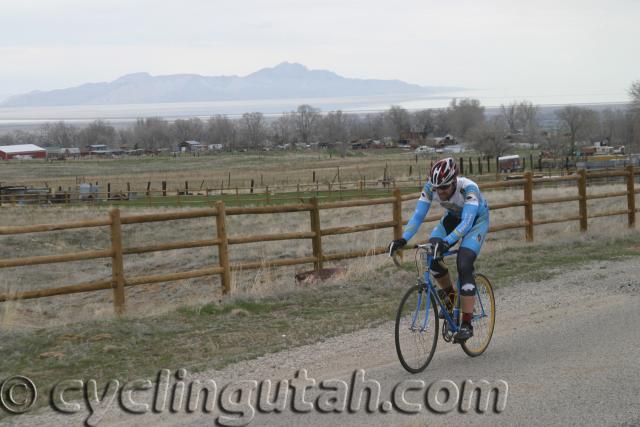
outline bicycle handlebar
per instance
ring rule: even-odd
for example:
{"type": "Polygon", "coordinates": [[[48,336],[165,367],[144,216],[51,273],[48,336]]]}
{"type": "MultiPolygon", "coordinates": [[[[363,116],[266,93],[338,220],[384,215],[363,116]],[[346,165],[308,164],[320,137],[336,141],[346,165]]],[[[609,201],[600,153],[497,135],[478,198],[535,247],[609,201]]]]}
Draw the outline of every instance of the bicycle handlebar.
{"type": "MultiPolygon", "coordinates": [[[[410,249],[424,249],[433,256],[434,245],[429,242],[424,244],[416,244],[408,246],[405,246],[403,250],[410,249]]],[[[391,256],[392,260],[396,267],[401,268],[401,265],[398,259],[398,253],[396,250],[391,256]]],[[[458,249],[449,251],[434,259],[442,259],[448,256],[454,255],[458,253],[458,249]]]]}

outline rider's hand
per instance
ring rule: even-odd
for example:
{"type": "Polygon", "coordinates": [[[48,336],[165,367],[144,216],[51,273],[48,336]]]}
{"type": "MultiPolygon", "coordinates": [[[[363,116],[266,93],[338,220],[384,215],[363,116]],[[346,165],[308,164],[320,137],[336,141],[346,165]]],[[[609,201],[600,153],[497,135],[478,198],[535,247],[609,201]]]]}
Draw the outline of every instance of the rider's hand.
{"type": "Polygon", "coordinates": [[[442,257],[444,253],[445,253],[450,250],[450,245],[445,241],[441,241],[437,243],[436,244],[434,248],[434,255],[437,259],[438,258],[442,257]]]}
{"type": "Polygon", "coordinates": [[[394,240],[390,243],[388,248],[389,254],[389,256],[393,256],[395,252],[403,247],[407,244],[407,241],[403,238],[395,240],[394,240]]]}

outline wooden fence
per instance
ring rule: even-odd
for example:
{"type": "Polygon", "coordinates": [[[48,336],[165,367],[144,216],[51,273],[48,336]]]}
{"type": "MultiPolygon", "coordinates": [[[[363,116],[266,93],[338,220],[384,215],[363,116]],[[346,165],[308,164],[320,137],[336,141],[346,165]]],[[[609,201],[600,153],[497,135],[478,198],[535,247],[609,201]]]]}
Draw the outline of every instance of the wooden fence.
{"type": "MultiPolygon", "coordinates": [[[[312,198],[306,203],[260,207],[226,207],[222,201],[217,201],[215,207],[181,212],[121,215],[119,208],[111,208],[108,217],[67,223],[0,227],[0,236],[102,227],[110,227],[111,246],[105,249],[25,258],[0,259],[0,268],[38,265],[104,258],[111,258],[112,278],[54,288],[0,294],[0,301],[37,298],[108,289],[113,289],[113,302],[116,313],[121,314],[125,309],[125,288],[139,285],[219,275],[224,294],[233,294],[234,286],[231,276],[231,271],[258,269],[266,267],[313,264],[315,269],[322,269],[325,262],[386,253],[386,246],[344,252],[326,253],[323,249],[323,239],[332,236],[392,227],[394,239],[400,238],[406,221],[402,216],[402,202],[418,199],[420,193],[404,194],[396,187],[391,196],[373,199],[341,201],[320,204],[317,198],[312,198]],[[144,246],[124,247],[122,241],[122,225],[178,220],[209,217],[215,220],[216,237],[194,241],[164,243],[144,246]],[[161,251],[218,246],[218,264],[188,271],[131,277],[126,274],[123,261],[125,256],[161,251]],[[283,214],[293,212],[309,212],[309,231],[274,234],[228,236],[226,217],[232,215],[283,214]],[[230,246],[258,242],[293,240],[291,239],[310,239],[312,254],[304,257],[231,263],[229,259],[230,246]],[[379,205],[392,204],[392,218],[387,221],[321,229],[320,214],[324,210],[379,205]]],[[[636,211],[635,196],[640,190],[635,190],[635,177],[639,173],[629,166],[622,170],[588,173],[582,169],[573,175],[533,179],[531,172],[526,172],[523,179],[481,184],[481,190],[523,187],[523,198],[512,202],[492,204],[490,210],[523,207],[523,221],[492,225],[489,232],[523,228],[526,241],[534,240],[534,226],[579,220],[581,232],[587,230],[589,218],[626,215],[629,228],[635,226],[636,211]],[[537,204],[567,203],[578,202],[578,213],[572,216],[535,220],[532,207],[537,204]],[[562,182],[576,182],[577,194],[573,196],[533,199],[534,185],[556,184],[562,182]],[[604,177],[622,177],[626,182],[627,190],[598,194],[587,194],[587,181],[604,177]],[[588,214],[587,200],[627,196],[627,209],[588,214]]],[[[439,221],[440,215],[431,215],[424,222],[439,221]]]]}

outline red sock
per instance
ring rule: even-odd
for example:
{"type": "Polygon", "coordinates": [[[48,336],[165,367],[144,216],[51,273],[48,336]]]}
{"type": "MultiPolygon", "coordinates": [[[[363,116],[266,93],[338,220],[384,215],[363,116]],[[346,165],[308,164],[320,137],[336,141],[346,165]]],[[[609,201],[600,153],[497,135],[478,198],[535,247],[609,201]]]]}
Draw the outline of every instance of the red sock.
{"type": "Polygon", "coordinates": [[[463,313],[462,316],[462,321],[465,322],[471,322],[473,315],[473,313],[463,313]]]}

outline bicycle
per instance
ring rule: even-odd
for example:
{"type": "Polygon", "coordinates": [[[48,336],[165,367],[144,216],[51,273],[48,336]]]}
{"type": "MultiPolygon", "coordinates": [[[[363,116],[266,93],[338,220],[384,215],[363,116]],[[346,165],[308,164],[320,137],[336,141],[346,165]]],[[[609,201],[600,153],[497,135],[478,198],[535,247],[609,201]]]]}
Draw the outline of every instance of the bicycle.
{"type": "MultiPolygon", "coordinates": [[[[403,297],[397,312],[395,326],[395,341],[396,351],[401,364],[409,373],[419,373],[426,369],[432,359],[436,349],[440,327],[439,324],[438,307],[444,316],[441,334],[445,342],[455,342],[454,337],[460,326],[460,283],[457,279],[457,290],[452,312],[448,311],[431,280],[431,266],[436,259],[433,253],[433,244],[414,244],[416,268],[419,274],[417,284],[408,290],[403,297]]],[[[493,333],[495,322],[495,300],[492,286],[487,276],[474,272],[477,290],[472,321],[474,335],[466,341],[459,343],[466,354],[472,357],[477,357],[487,349],[493,333]]],[[[457,254],[458,250],[453,250],[442,254],[441,259],[457,254]]],[[[395,253],[392,259],[396,266],[401,267],[395,253]]]]}

